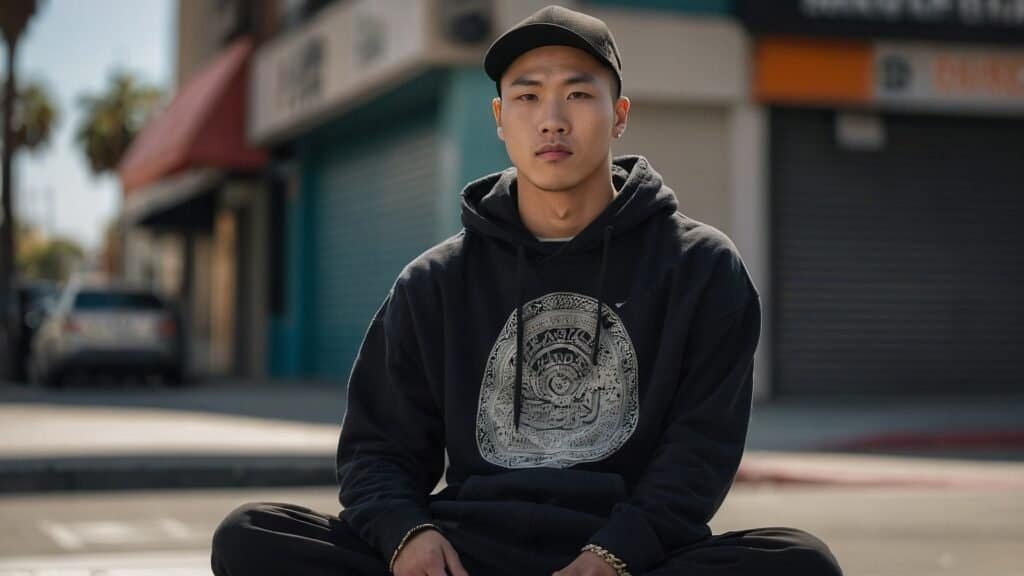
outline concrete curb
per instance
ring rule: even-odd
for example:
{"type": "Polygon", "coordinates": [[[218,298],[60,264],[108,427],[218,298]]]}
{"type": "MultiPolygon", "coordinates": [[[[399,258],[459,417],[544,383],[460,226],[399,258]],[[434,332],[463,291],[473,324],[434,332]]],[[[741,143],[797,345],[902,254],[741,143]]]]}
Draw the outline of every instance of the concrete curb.
{"type": "MultiPolygon", "coordinates": [[[[192,455],[182,454],[165,456],[85,456],[0,460],[0,494],[39,492],[207,488],[335,486],[334,455],[192,455]]],[[[823,453],[777,452],[748,452],[740,466],[735,483],[748,485],[805,486],[868,488],[907,488],[1024,490],[1024,463],[985,463],[969,461],[823,453]]]]}
{"type": "Polygon", "coordinates": [[[224,487],[282,487],[335,485],[334,456],[314,456],[162,455],[158,456],[120,456],[37,458],[0,461],[0,494],[17,493],[92,490],[103,491],[149,489],[215,488],[224,487]]]}

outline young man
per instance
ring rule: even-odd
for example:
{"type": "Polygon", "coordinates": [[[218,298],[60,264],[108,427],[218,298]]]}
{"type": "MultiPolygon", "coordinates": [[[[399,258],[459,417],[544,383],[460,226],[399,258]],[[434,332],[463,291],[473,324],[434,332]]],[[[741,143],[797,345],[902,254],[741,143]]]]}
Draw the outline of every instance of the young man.
{"type": "Polygon", "coordinates": [[[825,544],[806,532],[781,527],[711,535],[707,524],[728,492],[743,450],[751,401],[753,358],[760,332],[760,299],[733,244],[724,234],[677,211],[676,197],[642,156],[610,157],[611,142],[625,130],[631,102],[621,95],[621,63],[615,42],[602,20],[554,6],[541,10],[500,37],[489,49],[484,66],[500,92],[492,103],[498,133],[515,167],[470,183],[462,192],[462,231],[419,256],[403,270],[372,321],[349,380],[348,399],[337,455],[342,510],[338,518],[289,504],[246,504],[226,518],[214,536],[213,567],[217,575],[308,574],[427,576],[564,576],[770,574],[831,576],[841,571],[825,544]],[[444,490],[430,494],[445,470],[446,450],[449,462],[444,490]]]}

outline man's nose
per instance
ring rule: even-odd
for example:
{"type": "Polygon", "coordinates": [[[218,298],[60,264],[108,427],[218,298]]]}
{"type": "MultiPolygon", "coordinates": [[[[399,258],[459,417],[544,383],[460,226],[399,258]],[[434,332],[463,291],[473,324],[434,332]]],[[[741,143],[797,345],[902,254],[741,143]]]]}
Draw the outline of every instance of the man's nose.
{"type": "Polygon", "coordinates": [[[546,107],[543,119],[539,126],[539,130],[543,135],[556,134],[566,134],[569,130],[569,126],[560,103],[555,103],[546,107]]]}

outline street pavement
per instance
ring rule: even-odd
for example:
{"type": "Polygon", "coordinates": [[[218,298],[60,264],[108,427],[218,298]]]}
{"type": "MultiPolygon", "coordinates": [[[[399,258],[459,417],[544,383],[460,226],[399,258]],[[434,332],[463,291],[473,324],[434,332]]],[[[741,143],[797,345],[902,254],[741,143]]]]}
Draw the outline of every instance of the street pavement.
{"type": "MultiPolygon", "coordinates": [[[[220,519],[239,503],[250,501],[289,501],[336,513],[333,465],[345,396],[343,386],[324,383],[214,381],[179,389],[101,382],[82,389],[48,390],[0,383],[0,576],[51,576],[208,575],[209,538],[220,519]]],[[[745,456],[733,491],[713,523],[716,532],[760,526],[789,525],[813,531],[832,546],[848,574],[941,575],[1022,575],[1016,552],[1024,536],[1024,397],[865,400],[848,398],[756,403],[745,456]]]]}
{"type": "MultiPolygon", "coordinates": [[[[711,525],[715,533],[754,527],[791,526],[810,531],[829,544],[847,575],[874,576],[1019,576],[1022,572],[1019,550],[1024,537],[1024,492],[1017,490],[901,488],[864,488],[746,484],[735,487],[711,525]]],[[[42,495],[0,495],[0,576],[120,576],[139,575],[209,576],[209,537],[223,516],[240,503],[255,501],[293,502],[325,512],[338,512],[334,488],[306,488],[302,489],[230,489],[104,493],[79,492],[42,495]]]]}
{"type": "MultiPolygon", "coordinates": [[[[0,493],[67,490],[323,485],[334,483],[334,456],[345,406],[345,389],[337,385],[282,382],[270,384],[227,381],[193,386],[182,390],[101,383],[81,389],[52,390],[0,384],[0,493]]],[[[1006,463],[1024,464],[1024,397],[978,399],[870,400],[852,399],[756,403],[748,436],[747,457],[741,467],[739,481],[833,483],[860,485],[928,484],[963,487],[1024,484],[1021,467],[1005,467],[1006,463]],[[922,460],[914,465],[892,463],[891,454],[976,460],[976,464],[958,466],[953,470],[922,460]],[[886,446],[887,439],[941,436],[942,443],[886,446]],[[866,446],[856,455],[849,447],[866,446]]]]}

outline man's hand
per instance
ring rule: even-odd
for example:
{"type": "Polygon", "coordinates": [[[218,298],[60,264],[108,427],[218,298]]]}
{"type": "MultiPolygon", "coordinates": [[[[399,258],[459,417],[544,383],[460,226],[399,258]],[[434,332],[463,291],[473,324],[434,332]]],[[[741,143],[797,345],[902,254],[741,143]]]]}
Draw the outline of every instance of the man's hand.
{"type": "Polygon", "coordinates": [[[570,565],[552,574],[552,576],[616,576],[617,573],[613,567],[596,554],[590,551],[582,552],[570,565]]]}
{"type": "Polygon", "coordinates": [[[463,567],[456,552],[447,539],[434,529],[425,529],[420,532],[414,534],[401,549],[394,563],[393,572],[395,576],[437,576],[469,576],[463,567]]]}

